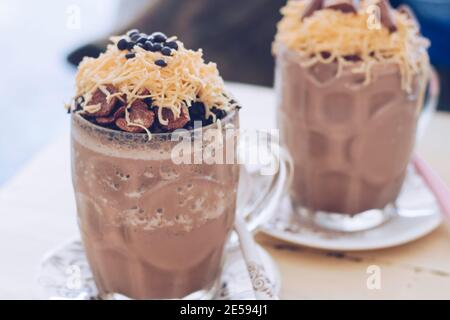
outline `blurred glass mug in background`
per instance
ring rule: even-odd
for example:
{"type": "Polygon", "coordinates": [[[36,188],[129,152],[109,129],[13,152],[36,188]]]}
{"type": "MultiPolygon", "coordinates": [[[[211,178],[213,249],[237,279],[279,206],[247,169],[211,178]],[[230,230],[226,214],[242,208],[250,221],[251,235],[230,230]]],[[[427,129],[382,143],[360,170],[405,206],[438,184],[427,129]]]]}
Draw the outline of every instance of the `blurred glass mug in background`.
{"type": "MultiPolygon", "coordinates": [[[[239,150],[236,142],[241,140],[240,134],[229,134],[226,128],[239,129],[238,111],[234,111],[221,121],[221,127],[216,123],[209,126],[180,133],[181,141],[174,139],[175,133],[153,134],[151,140],[144,134],[132,134],[100,127],[91,123],[76,113],[72,115],[72,174],[77,206],[79,226],[87,256],[101,298],[164,299],[178,298],[201,299],[213,298],[219,288],[225,248],[233,227],[236,212],[244,214],[248,217],[249,228],[253,230],[268,218],[271,213],[264,209],[263,203],[284,192],[289,178],[286,169],[290,162],[281,155],[272,153],[278,169],[270,177],[273,181],[257,201],[253,201],[252,211],[237,203],[241,167],[236,159],[239,150]],[[180,163],[178,159],[174,161],[174,151],[181,146],[193,153],[183,154],[183,158],[195,159],[195,152],[199,152],[204,156],[201,162],[180,163]],[[225,153],[226,163],[216,163],[204,155],[208,149],[210,158],[225,153]],[[212,132],[215,138],[210,141],[200,139],[200,146],[195,138],[200,133],[205,136],[212,132]],[[185,137],[189,138],[187,144],[181,145],[185,137]]],[[[252,181],[246,181],[241,189],[253,188],[252,181]]],[[[275,148],[267,151],[275,152],[275,148]]]]}
{"type": "Polygon", "coordinates": [[[437,104],[439,89],[439,82],[436,73],[432,71],[426,95],[427,83],[417,76],[412,92],[408,93],[401,89],[398,69],[394,66],[374,66],[372,74],[373,79],[369,86],[360,86],[364,80],[359,74],[345,73],[338,79],[333,77],[335,66],[319,64],[310,69],[300,66],[296,53],[285,48],[276,54],[276,86],[278,98],[279,122],[282,143],[290,153],[294,162],[294,177],[290,192],[293,208],[301,215],[321,227],[332,230],[348,232],[366,230],[382,224],[395,214],[395,203],[403,184],[416,139],[417,128],[420,137],[437,104]]]}

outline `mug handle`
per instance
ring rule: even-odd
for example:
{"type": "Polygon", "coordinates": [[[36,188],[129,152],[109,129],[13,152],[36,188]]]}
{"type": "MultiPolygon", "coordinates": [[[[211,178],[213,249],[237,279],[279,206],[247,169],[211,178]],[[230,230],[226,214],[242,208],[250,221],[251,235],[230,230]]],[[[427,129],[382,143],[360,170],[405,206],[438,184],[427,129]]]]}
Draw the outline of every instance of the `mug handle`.
{"type": "MultiPolygon", "coordinates": [[[[265,140],[270,142],[263,144],[259,142],[257,148],[261,148],[261,144],[271,156],[273,161],[275,161],[275,165],[278,170],[271,175],[260,175],[266,177],[271,180],[266,182],[269,186],[257,198],[252,204],[250,208],[244,208],[244,211],[238,209],[236,214],[245,220],[247,228],[250,232],[254,233],[265,223],[270,219],[275,212],[282,198],[286,193],[292,181],[293,175],[293,162],[291,157],[287,151],[278,143],[279,137],[264,131],[258,131],[258,137],[265,136],[265,140]]],[[[256,183],[251,177],[249,183],[249,188],[253,188],[252,184],[256,183]]]]}
{"type": "Polygon", "coordinates": [[[420,142],[424,135],[433,115],[436,111],[439,99],[440,89],[440,82],[439,77],[435,69],[431,67],[429,80],[428,87],[428,94],[424,103],[418,123],[417,136],[417,142],[420,142]]]}

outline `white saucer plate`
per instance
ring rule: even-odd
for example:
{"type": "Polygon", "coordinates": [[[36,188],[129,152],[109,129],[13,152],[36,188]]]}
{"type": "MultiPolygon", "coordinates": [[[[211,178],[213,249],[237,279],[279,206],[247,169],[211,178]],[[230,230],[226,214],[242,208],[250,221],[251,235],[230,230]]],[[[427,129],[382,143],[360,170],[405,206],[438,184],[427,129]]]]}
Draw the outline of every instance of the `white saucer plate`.
{"type": "Polygon", "coordinates": [[[348,233],[331,231],[313,225],[294,213],[287,195],[283,200],[273,218],[262,227],[261,231],[273,237],[298,245],[327,250],[344,251],[356,251],[382,249],[405,244],[425,236],[437,228],[442,223],[442,217],[438,203],[436,199],[423,180],[411,167],[407,175],[402,191],[396,203],[396,213],[390,220],[375,228],[365,231],[348,233]]]}
{"type": "MultiPolygon", "coordinates": [[[[65,300],[93,300],[98,299],[97,290],[84,251],[83,246],[80,240],[72,240],[51,252],[43,260],[39,268],[36,281],[38,294],[40,299],[65,300]]],[[[221,287],[215,299],[220,300],[251,300],[255,299],[254,293],[245,262],[239,247],[234,246],[227,249],[225,259],[224,270],[222,274],[221,287]]],[[[258,249],[261,261],[271,282],[274,286],[274,293],[279,294],[281,287],[281,276],[278,267],[266,251],[258,246],[258,249]]]]}

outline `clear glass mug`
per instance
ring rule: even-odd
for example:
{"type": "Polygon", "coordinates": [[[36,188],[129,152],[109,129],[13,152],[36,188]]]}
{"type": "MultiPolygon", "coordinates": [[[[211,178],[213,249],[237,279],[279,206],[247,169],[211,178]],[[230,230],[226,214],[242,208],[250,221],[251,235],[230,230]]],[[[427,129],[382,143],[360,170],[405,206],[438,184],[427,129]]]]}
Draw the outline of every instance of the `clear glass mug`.
{"type": "Polygon", "coordinates": [[[436,73],[432,72],[427,96],[426,91],[427,83],[419,78],[414,79],[411,93],[407,93],[400,88],[400,79],[397,68],[393,65],[385,66],[375,66],[372,72],[373,79],[369,85],[363,85],[364,75],[344,73],[342,78],[336,79],[337,65],[315,65],[309,69],[301,66],[295,53],[284,47],[276,57],[276,85],[281,143],[292,156],[294,165],[293,182],[290,189],[290,196],[294,211],[318,226],[331,230],[348,232],[366,230],[382,224],[395,214],[395,202],[401,190],[417,135],[421,134],[430,115],[436,107],[439,91],[439,83],[436,73]]]}
{"type": "Polygon", "coordinates": [[[216,123],[206,127],[174,134],[154,134],[151,140],[144,134],[130,134],[96,126],[77,114],[73,114],[71,132],[72,171],[79,225],[85,250],[100,296],[104,298],[163,299],[179,298],[198,299],[212,298],[218,289],[225,249],[233,227],[236,212],[247,217],[249,228],[253,230],[266,220],[273,211],[267,203],[277,203],[287,186],[289,160],[277,152],[272,152],[279,168],[270,178],[272,182],[253,206],[244,209],[244,205],[237,202],[241,165],[237,160],[239,135],[232,129],[239,129],[239,112],[235,111],[222,120],[220,128],[216,123]],[[222,162],[216,157],[223,154],[222,162]]]}

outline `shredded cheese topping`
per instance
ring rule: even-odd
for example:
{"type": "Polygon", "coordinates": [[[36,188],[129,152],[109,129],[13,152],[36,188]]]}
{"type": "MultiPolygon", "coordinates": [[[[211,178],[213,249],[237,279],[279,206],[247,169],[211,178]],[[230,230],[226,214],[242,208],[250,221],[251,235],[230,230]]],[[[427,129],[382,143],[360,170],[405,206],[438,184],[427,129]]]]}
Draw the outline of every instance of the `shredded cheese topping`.
{"type": "Polygon", "coordinates": [[[407,14],[392,10],[393,17],[398,30],[392,33],[385,27],[377,28],[370,27],[372,17],[368,9],[371,2],[362,0],[357,14],[351,14],[329,9],[318,10],[302,21],[301,16],[309,1],[296,1],[290,0],[285,7],[281,10],[283,17],[278,26],[278,32],[273,47],[275,55],[283,46],[298,53],[302,66],[308,67],[318,63],[331,63],[337,61],[338,65],[337,77],[341,76],[344,66],[354,66],[353,72],[365,73],[366,79],[364,84],[369,84],[371,79],[371,70],[375,63],[396,63],[399,67],[402,77],[402,89],[409,93],[413,90],[414,79],[416,75],[427,77],[429,70],[429,59],[427,51],[429,44],[428,40],[420,36],[418,25],[407,14]],[[355,61],[349,61],[344,57],[356,55],[361,59],[356,66],[355,61]],[[323,55],[326,51],[327,55],[323,55]]]}
{"type": "MultiPolygon", "coordinates": [[[[162,108],[169,108],[173,113],[175,118],[179,117],[183,106],[189,107],[194,101],[200,101],[205,105],[206,117],[214,116],[210,108],[227,110],[231,108],[229,95],[225,90],[223,80],[220,76],[215,63],[205,63],[202,50],[195,51],[186,49],[181,41],[177,41],[179,48],[170,56],[165,56],[160,52],[151,52],[139,47],[134,47],[135,58],[129,59],[124,58],[128,51],[122,51],[117,48],[117,43],[122,37],[111,37],[112,44],[108,45],[107,50],[97,58],[85,57],[79,66],[76,80],[77,96],[84,96],[85,101],[89,101],[96,90],[101,89],[108,99],[126,97],[127,109],[137,99],[143,99],[151,97],[154,105],[159,107],[158,120],[163,124],[167,124],[167,120],[162,117],[162,108]],[[119,92],[111,95],[105,87],[108,83],[115,86],[119,92]],[[155,61],[161,59],[168,63],[166,67],[156,66],[155,61]],[[150,95],[142,95],[145,89],[149,91],[150,95]]],[[[84,111],[92,113],[98,110],[95,106],[88,106],[89,110],[85,110],[87,106],[83,106],[84,111]]],[[[139,125],[131,123],[127,112],[126,121],[131,125],[139,125]]],[[[167,41],[176,41],[174,36],[167,41]]]]}

